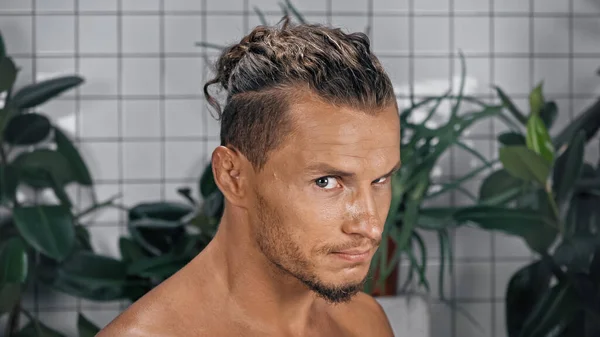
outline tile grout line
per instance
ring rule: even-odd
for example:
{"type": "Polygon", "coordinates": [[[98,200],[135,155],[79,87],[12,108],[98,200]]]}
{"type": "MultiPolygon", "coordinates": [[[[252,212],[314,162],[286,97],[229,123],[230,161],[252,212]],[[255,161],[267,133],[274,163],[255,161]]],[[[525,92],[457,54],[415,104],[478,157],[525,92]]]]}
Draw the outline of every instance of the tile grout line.
{"type": "Polygon", "coordinates": [[[160,165],[161,187],[160,186],[161,201],[166,199],[166,119],[166,100],[164,99],[166,92],[166,63],[165,52],[166,38],[165,17],[164,13],[165,9],[165,0],[160,0],[159,5],[159,54],[159,71],[160,93],[163,98],[159,100],[160,138],[160,165]]]}
{"type": "MultiPolygon", "coordinates": [[[[372,13],[377,17],[447,17],[448,11],[412,11],[395,11],[379,11],[372,13]]],[[[244,11],[225,11],[213,10],[209,11],[197,10],[182,11],[174,10],[164,10],[165,16],[209,15],[232,16],[240,16],[244,15],[244,11]]],[[[500,11],[493,14],[497,17],[531,17],[529,11],[500,11]]],[[[83,16],[112,16],[117,15],[117,11],[109,11],[80,10],[78,15],[83,16]]],[[[455,14],[456,17],[487,17],[490,15],[489,11],[460,11],[455,14]]],[[[148,11],[122,10],[120,14],[130,16],[139,16],[156,15],[156,11],[148,11]]],[[[39,12],[35,14],[38,16],[57,16],[74,15],[74,11],[53,11],[51,12],[39,12]]],[[[338,16],[359,17],[364,16],[364,12],[358,11],[336,11],[334,15],[338,16]]],[[[16,11],[12,12],[0,12],[0,17],[7,16],[31,16],[31,11],[16,11]]],[[[565,17],[565,12],[542,12],[534,14],[537,17],[565,17]]],[[[573,11],[573,17],[581,17],[596,18],[600,17],[600,13],[595,13],[577,12],[573,11]]],[[[327,16],[327,10],[323,11],[302,11],[306,16],[327,16]]],[[[275,16],[281,16],[281,11],[263,11],[264,15],[275,16]]]]}
{"type": "MultiPolygon", "coordinates": [[[[495,289],[496,267],[497,269],[496,261],[495,234],[491,232],[490,239],[491,272],[490,285],[490,296],[493,300],[495,296],[495,289]]],[[[491,55],[494,55],[495,51],[495,6],[494,0],[489,0],[490,20],[489,24],[490,30],[489,36],[490,40],[489,46],[491,55]]],[[[496,326],[496,306],[493,302],[491,305],[491,327],[492,337],[497,337],[496,334],[497,329],[496,326]]],[[[493,56],[490,60],[489,75],[490,83],[495,84],[495,59],[493,56]]],[[[496,147],[496,143],[493,139],[490,143],[490,157],[495,157],[494,151],[496,147]]],[[[490,134],[495,135],[495,121],[491,119],[490,126],[490,134]]],[[[490,94],[493,98],[493,90],[490,88],[490,94]]]]}
{"type": "MultiPolygon", "coordinates": [[[[81,47],[79,42],[80,36],[79,32],[80,22],[78,13],[79,11],[79,0],[75,0],[74,4],[74,65],[76,74],[80,74],[81,70],[80,59],[80,49],[81,47]]],[[[75,99],[74,103],[75,107],[75,141],[79,149],[81,149],[81,88],[79,87],[75,89],[75,99]]],[[[82,207],[82,200],[81,191],[82,187],[77,187],[77,203],[82,207]]],[[[78,311],[81,311],[82,305],[82,298],[77,298],[76,302],[78,311]]]]}

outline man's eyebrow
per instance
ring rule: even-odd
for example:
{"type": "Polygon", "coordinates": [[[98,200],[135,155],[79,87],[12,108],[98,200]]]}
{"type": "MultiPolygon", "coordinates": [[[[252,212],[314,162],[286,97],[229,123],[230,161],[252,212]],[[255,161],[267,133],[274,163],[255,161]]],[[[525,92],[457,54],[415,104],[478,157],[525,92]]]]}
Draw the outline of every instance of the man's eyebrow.
{"type": "MultiPolygon", "coordinates": [[[[325,163],[317,163],[311,165],[306,168],[307,171],[311,173],[316,173],[323,174],[327,176],[352,177],[355,176],[355,173],[351,172],[344,171],[334,167],[329,164],[325,163]]],[[[401,168],[401,163],[399,160],[397,163],[389,172],[382,176],[383,177],[391,176],[401,168]]]]}
{"type": "Polygon", "coordinates": [[[326,163],[317,163],[307,166],[306,170],[311,173],[316,173],[323,174],[328,176],[332,176],[349,177],[355,176],[355,173],[344,171],[334,167],[326,163]]]}
{"type": "Polygon", "coordinates": [[[398,161],[394,167],[385,175],[383,176],[385,177],[390,176],[397,172],[401,167],[401,161],[398,161]]]}

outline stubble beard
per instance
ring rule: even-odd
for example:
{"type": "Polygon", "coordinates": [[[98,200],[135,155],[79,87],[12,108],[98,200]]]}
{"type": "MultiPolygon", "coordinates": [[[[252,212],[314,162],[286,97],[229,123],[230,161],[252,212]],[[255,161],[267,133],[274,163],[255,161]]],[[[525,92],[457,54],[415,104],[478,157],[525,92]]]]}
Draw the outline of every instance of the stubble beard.
{"type": "Polygon", "coordinates": [[[332,304],[347,302],[363,289],[366,277],[361,282],[339,285],[331,285],[321,281],[314,271],[309,259],[305,258],[301,252],[300,248],[290,236],[290,235],[279,226],[281,218],[276,211],[272,209],[264,199],[257,192],[258,208],[258,216],[259,222],[257,230],[256,239],[259,248],[269,261],[283,274],[292,276],[301,282],[320,297],[332,304]]]}

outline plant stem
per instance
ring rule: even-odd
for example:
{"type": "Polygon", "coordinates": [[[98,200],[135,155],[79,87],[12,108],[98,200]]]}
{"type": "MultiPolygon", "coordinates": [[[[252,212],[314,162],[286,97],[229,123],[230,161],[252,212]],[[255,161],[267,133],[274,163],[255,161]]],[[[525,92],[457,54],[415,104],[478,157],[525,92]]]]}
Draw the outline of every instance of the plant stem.
{"type": "Polygon", "coordinates": [[[12,116],[10,108],[10,103],[12,96],[12,87],[7,90],[5,99],[4,104],[4,111],[6,115],[4,116],[5,120],[2,121],[2,127],[0,130],[0,158],[3,164],[8,164],[8,159],[6,153],[4,149],[4,130],[9,121],[12,116]]]}
{"type": "Polygon", "coordinates": [[[22,309],[24,310],[20,310],[32,321],[33,321],[37,336],[44,336],[44,334],[42,334],[41,328],[40,328],[38,320],[30,313],[26,310],[22,309]]]}
{"type": "Polygon", "coordinates": [[[113,201],[121,196],[122,195],[118,194],[101,203],[93,205],[84,210],[75,217],[78,219],[98,209],[112,205],[113,201]]]}
{"type": "Polygon", "coordinates": [[[564,225],[560,218],[558,207],[555,200],[554,199],[551,189],[546,188],[546,193],[549,202],[553,211],[556,220],[558,224],[558,228],[561,235],[564,237],[565,231],[564,225]]]}
{"type": "Polygon", "coordinates": [[[5,334],[7,337],[9,336],[13,336],[17,331],[19,324],[19,313],[21,309],[20,308],[20,300],[19,300],[12,309],[9,316],[8,322],[6,327],[5,334]]]}

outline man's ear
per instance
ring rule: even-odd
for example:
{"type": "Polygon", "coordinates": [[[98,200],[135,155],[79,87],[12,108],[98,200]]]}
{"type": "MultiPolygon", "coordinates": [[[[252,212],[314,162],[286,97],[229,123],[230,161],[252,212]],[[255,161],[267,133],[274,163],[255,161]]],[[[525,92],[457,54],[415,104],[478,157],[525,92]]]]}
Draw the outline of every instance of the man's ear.
{"type": "Polygon", "coordinates": [[[244,206],[247,189],[247,167],[245,164],[245,157],[235,149],[223,146],[219,146],[213,151],[212,158],[212,169],[215,182],[227,200],[232,204],[238,206],[244,206]]]}

